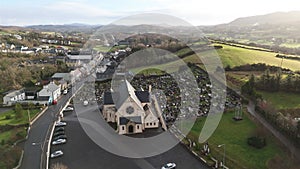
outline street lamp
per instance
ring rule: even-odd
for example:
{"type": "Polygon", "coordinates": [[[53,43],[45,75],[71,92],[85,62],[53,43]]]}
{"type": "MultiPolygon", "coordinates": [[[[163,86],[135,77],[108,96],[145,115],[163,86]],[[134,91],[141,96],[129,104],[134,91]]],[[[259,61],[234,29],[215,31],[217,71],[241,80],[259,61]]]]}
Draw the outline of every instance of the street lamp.
{"type": "Polygon", "coordinates": [[[225,144],[220,144],[222,145],[218,145],[218,148],[224,147],[223,158],[223,169],[225,168],[225,156],[226,158],[225,150],[225,144]]]}
{"type": "Polygon", "coordinates": [[[29,110],[27,110],[28,116],[28,120],[29,124],[28,125],[27,136],[25,137],[28,137],[31,125],[31,123],[30,119],[31,121],[30,114],[29,110]]]}

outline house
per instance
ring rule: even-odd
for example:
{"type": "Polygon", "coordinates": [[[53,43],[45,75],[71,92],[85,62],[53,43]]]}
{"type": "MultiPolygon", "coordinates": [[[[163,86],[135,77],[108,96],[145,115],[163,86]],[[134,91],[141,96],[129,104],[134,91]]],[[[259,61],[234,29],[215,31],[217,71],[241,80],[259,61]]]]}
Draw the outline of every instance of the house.
{"type": "Polygon", "coordinates": [[[126,80],[121,83],[117,91],[111,92],[105,92],[103,98],[104,96],[104,103],[102,112],[104,119],[108,122],[117,123],[117,132],[120,134],[131,134],[142,133],[145,129],[150,128],[158,128],[160,123],[157,115],[157,112],[151,103],[150,91],[136,91],[127,80],[126,80]]]}
{"type": "Polygon", "coordinates": [[[25,99],[28,100],[33,100],[37,99],[38,93],[38,89],[26,89],[24,90],[25,94],[25,99]]]}
{"type": "Polygon", "coordinates": [[[14,104],[19,101],[25,100],[25,94],[24,89],[19,89],[21,90],[16,90],[8,92],[3,98],[3,103],[4,105],[8,105],[9,106],[14,104]]]}
{"type": "Polygon", "coordinates": [[[56,73],[50,78],[54,81],[55,81],[60,84],[61,88],[61,91],[66,90],[64,89],[68,88],[68,85],[71,84],[72,80],[71,78],[72,78],[70,73],[56,73]]]}
{"type": "Polygon", "coordinates": [[[71,80],[71,74],[69,73],[56,73],[50,78],[53,80],[57,81],[64,80],[68,82],[72,81],[71,80]]]}
{"type": "Polygon", "coordinates": [[[58,98],[61,94],[61,87],[60,85],[56,85],[53,81],[51,82],[47,85],[43,86],[43,88],[38,94],[39,99],[41,97],[47,97],[47,96],[51,98],[49,100],[53,101],[57,101],[58,98]]]}

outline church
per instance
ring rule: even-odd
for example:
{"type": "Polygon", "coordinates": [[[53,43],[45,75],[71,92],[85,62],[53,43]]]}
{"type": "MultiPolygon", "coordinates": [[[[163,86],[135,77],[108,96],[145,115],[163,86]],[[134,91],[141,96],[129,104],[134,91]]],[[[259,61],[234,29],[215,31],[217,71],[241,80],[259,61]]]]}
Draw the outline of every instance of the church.
{"type": "Polygon", "coordinates": [[[155,128],[159,128],[160,124],[158,117],[157,112],[151,101],[151,86],[149,87],[149,91],[136,91],[130,83],[125,79],[120,85],[117,91],[104,92],[103,96],[104,100],[103,110],[102,112],[104,119],[108,122],[117,123],[117,128],[116,130],[120,135],[125,134],[132,134],[143,133],[145,129],[155,128]]]}

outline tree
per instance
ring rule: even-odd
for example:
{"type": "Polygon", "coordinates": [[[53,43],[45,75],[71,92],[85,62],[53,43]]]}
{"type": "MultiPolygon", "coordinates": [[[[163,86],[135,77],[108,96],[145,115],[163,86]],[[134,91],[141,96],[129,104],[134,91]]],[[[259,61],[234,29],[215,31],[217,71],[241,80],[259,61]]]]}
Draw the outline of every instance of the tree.
{"type": "Polygon", "coordinates": [[[31,102],[29,103],[28,104],[28,108],[29,110],[33,110],[35,107],[35,105],[31,102]]]}
{"type": "Polygon", "coordinates": [[[21,104],[17,103],[15,106],[15,112],[16,116],[15,117],[16,119],[20,119],[23,118],[23,108],[21,104]]]}
{"type": "Polygon", "coordinates": [[[255,79],[253,74],[252,74],[250,79],[243,85],[241,89],[243,95],[244,94],[245,94],[249,96],[255,96],[256,93],[255,88],[255,79]]]}

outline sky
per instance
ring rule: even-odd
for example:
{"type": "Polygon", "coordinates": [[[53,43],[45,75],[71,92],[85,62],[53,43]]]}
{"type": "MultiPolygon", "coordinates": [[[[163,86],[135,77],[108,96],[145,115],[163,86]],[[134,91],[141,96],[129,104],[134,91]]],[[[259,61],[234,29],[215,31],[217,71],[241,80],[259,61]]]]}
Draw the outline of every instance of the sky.
{"type": "Polygon", "coordinates": [[[95,24],[99,25],[108,24],[117,21],[118,19],[133,15],[147,13],[152,13],[167,14],[182,19],[195,26],[202,25],[212,25],[226,23],[230,22],[237,18],[249,16],[259,15],[277,12],[300,11],[300,2],[296,0],[218,0],[25,0],[0,0],[0,25],[26,26],[29,25],[56,24],[69,24],[74,23],[95,24]]]}

